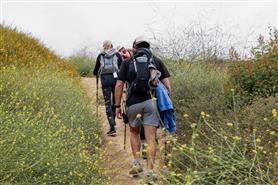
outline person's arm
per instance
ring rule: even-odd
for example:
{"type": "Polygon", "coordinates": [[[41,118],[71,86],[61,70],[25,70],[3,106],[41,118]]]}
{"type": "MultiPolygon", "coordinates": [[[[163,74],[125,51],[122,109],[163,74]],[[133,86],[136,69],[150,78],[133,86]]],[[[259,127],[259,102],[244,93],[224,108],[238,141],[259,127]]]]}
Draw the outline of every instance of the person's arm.
{"type": "Polygon", "coordinates": [[[158,69],[161,73],[161,74],[160,78],[159,78],[164,85],[168,91],[170,96],[172,95],[172,91],[170,81],[170,74],[164,63],[159,59],[157,58],[155,58],[158,63],[158,69]]]}
{"type": "Polygon", "coordinates": [[[169,78],[168,76],[167,78],[165,78],[161,80],[164,85],[168,91],[170,96],[172,95],[172,92],[169,78]]]}
{"type": "Polygon", "coordinates": [[[98,55],[98,58],[97,56],[95,67],[93,71],[93,73],[96,77],[98,75],[100,67],[100,55],[98,55]]]}
{"type": "Polygon", "coordinates": [[[116,115],[118,119],[122,119],[121,103],[121,99],[124,85],[124,81],[118,80],[117,80],[115,88],[115,103],[116,111],[116,115]]]}
{"type": "Polygon", "coordinates": [[[118,76],[118,79],[115,86],[115,100],[116,114],[117,118],[122,119],[121,102],[122,95],[124,84],[126,80],[126,76],[127,68],[126,64],[128,63],[124,62],[121,66],[118,76]]]}

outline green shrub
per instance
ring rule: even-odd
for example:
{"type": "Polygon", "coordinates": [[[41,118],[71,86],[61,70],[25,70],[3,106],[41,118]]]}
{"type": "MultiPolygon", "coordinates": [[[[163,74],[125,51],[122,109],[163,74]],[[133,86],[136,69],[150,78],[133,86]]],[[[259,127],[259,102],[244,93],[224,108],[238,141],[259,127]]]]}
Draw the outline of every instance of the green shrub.
{"type": "MultiPolygon", "coordinates": [[[[277,132],[277,108],[278,100],[274,97],[277,92],[277,45],[273,44],[268,44],[272,46],[261,58],[258,53],[252,63],[258,62],[258,68],[254,76],[265,80],[264,85],[260,89],[264,88],[268,90],[254,90],[252,96],[238,84],[247,84],[245,89],[249,89],[248,74],[249,76],[248,65],[236,63],[235,66],[242,65],[243,72],[234,71],[231,75],[225,69],[200,63],[195,63],[191,64],[185,63],[174,63],[170,61],[168,65],[171,71],[173,88],[173,97],[177,118],[178,130],[175,138],[167,134],[167,151],[166,164],[160,168],[160,184],[184,184],[188,185],[195,184],[276,184],[278,180],[276,176],[277,162],[277,141],[278,137],[277,132]],[[242,107],[243,97],[250,101],[252,98],[252,103],[242,107]],[[238,74],[239,79],[235,80],[233,74],[238,74]],[[225,100],[229,94],[229,105],[225,100]],[[229,81],[228,85],[225,83],[229,81]]],[[[160,150],[164,151],[164,146],[160,146],[160,150]]],[[[229,68],[230,72],[237,68],[229,68]]]]}
{"type": "Polygon", "coordinates": [[[276,108],[278,103],[277,99],[271,97],[267,99],[260,99],[245,109],[241,110],[239,114],[235,113],[234,119],[230,118],[215,121],[210,117],[206,117],[206,113],[202,112],[198,122],[193,122],[191,116],[185,118],[184,122],[189,125],[190,131],[190,136],[183,140],[168,138],[168,146],[173,150],[168,155],[168,162],[165,167],[161,168],[160,172],[162,173],[161,184],[184,184],[188,185],[195,184],[277,184],[276,170],[278,166],[277,161],[277,125],[278,117],[276,108]]]}
{"type": "Polygon", "coordinates": [[[90,115],[92,114],[88,105],[89,100],[85,96],[76,80],[70,78],[65,74],[47,69],[18,69],[15,67],[6,67],[1,69],[0,94],[1,103],[0,106],[0,141],[0,156],[1,160],[0,177],[1,181],[14,182],[24,182],[36,184],[68,184],[72,183],[79,184],[88,184],[92,181],[98,182],[102,177],[98,164],[100,152],[96,150],[97,146],[100,142],[100,130],[98,122],[90,115]]]}
{"type": "Polygon", "coordinates": [[[8,28],[1,25],[0,64],[0,156],[1,163],[0,168],[0,184],[94,184],[107,184],[107,177],[103,175],[101,167],[102,152],[98,148],[101,140],[100,135],[100,126],[89,106],[89,100],[80,86],[79,79],[67,60],[61,59],[38,41],[25,34],[14,29],[8,28]]]}
{"type": "MultiPolygon", "coordinates": [[[[278,33],[276,29],[274,32],[270,32],[270,37],[268,41],[264,41],[262,35],[259,39],[259,44],[253,51],[256,57],[252,60],[244,61],[237,62],[230,66],[229,71],[230,77],[228,85],[227,84],[228,89],[235,89],[235,94],[240,104],[241,105],[248,104],[255,97],[263,97],[276,96],[278,91],[278,33]]],[[[227,93],[228,100],[232,101],[231,100],[231,93],[227,93]]]]}
{"type": "Polygon", "coordinates": [[[81,76],[87,76],[91,77],[93,76],[92,72],[95,66],[95,59],[85,54],[77,54],[75,55],[70,57],[71,63],[74,68],[79,74],[81,76]]]}
{"type": "Polygon", "coordinates": [[[168,64],[172,76],[171,78],[173,90],[173,100],[175,104],[177,111],[180,115],[179,117],[186,113],[192,115],[196,119],[198,118],[201,111],[204,111],[214,115],[222,112],[225,108],[225,104],[222,84],[227,78],[225,71],[220,71],[217,67],[213,66],[203,63],[199,62],[193,63],[175,63],[170,61],[168,64]]]}

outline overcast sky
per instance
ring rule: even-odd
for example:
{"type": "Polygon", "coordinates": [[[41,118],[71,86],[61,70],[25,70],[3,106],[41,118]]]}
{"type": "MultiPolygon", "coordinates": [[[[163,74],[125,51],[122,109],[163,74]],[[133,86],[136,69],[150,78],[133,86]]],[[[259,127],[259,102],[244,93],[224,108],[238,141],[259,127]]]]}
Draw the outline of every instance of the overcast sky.
{"type": "Polygon", "coordinates": [[[23,1],[1,0],[1,23],[18,27],[19,29],[29,33],[38,38],[48,46],[61,55],[68,56],[84,46],[88,46],[96,52],[96,48],[100,47],[103,40],[107,39],[112,40],[115,46],[120,45],[124,45],[130,47],[135,37],[139,35],[144,35],[151,36],[151,32],[162,34],[175,29],[179,29],[180,26],[186,26],[195,21],[208,26],[219,25],[227,32],[231,32],[240,39],[250,39],[254,40],[258,37],[259,33],[268,34],[268,26],[277,26],[277,20],[278,10],[276,1],[247,2],[237,1],[211,1],[208,3],[203,1],[195,2],[191,1],[183,2],[174,1],[162,2],[155,1],[149,2],[120,2],[111,1],[107,2],[97,1],[93,2],[79,1],[55,2],[39,1],[23,1]]]}

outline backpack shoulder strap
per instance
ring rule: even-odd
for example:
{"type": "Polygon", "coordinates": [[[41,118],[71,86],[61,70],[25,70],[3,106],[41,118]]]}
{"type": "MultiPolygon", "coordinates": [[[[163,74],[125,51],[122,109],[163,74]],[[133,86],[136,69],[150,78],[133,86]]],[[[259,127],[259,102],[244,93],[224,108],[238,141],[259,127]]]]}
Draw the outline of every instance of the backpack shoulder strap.
{"type": "Polygon", "coordinates": [[[137,67],[136,63],[137,61],[135,57],[133,57],[132,62],[133,66],[134,64],[134,69],[137,74],[137,67]]]}

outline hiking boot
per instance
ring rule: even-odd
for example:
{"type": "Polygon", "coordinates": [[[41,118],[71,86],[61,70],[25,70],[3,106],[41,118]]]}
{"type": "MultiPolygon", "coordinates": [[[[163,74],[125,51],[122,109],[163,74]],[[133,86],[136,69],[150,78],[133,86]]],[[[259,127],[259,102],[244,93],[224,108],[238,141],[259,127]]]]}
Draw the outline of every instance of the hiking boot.
{"type": "Polygon", "coordinates": [[[141,164],[139,163],[134,163],[132,167],[129,172],[129,175],[133,177],[135,177],[139,175],[139,173],[143,172],[143,169],[141,164]]]}
{"type": "Polygon", "coordinates": [[[147,148],[145,144],[142,144],[141,147],[141,155],[143,159],[147,159],[147,148]]]}
{"type": "Polygon", "coordinates": [[[107,135],[112,136],[116,136],[116,130],[114,129],[110,129],[107,133],[107,135]]]}
{"type": "Polygon", "coordinates": [[[145,175],[145,179],[148,184],[153,184],[155,180],[156,182],[157,178],[152,170],[148,170],[150,171],[147,171],[145,175]]]}

